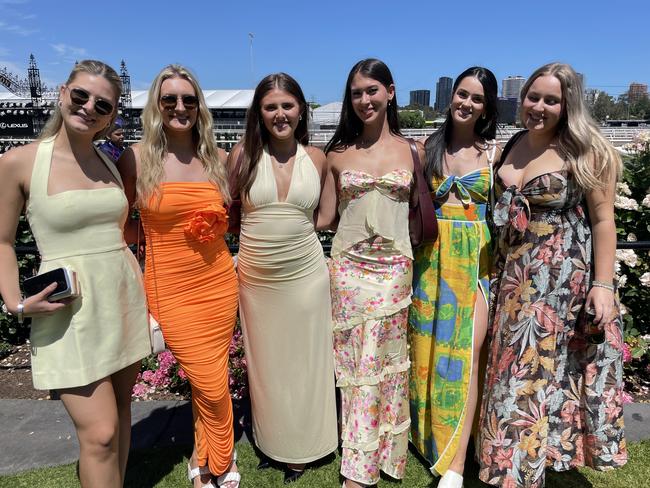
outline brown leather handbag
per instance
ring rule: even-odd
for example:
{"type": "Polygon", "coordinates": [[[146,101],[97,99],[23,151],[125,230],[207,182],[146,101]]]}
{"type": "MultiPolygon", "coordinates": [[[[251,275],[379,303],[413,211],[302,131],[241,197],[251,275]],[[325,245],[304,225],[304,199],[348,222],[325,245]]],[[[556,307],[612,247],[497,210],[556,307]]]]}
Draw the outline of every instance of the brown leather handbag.
{"type": "Polygon", "coordinates": [[[437,239],[438,231],[437,219],[429,187],[420,160],[417,147],[413,139],[408,139],[412,155],[414,168],[414,184],[411,193],[409,209],[409,231],[412,247],[416,248],[424,245],[433,243],[437,239]]]}

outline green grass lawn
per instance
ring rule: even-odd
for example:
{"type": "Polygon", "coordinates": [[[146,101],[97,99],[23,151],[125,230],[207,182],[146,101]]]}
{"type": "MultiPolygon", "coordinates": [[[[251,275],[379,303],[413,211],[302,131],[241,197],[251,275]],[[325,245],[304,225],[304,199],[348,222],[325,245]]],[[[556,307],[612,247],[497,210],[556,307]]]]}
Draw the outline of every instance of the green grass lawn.
{"type": "MultiPolygon", "coordinates": [[[[650,440],[630,445],[630,459],[627,465],[621,469],[605,473],[601,473],[586,469],[567,473],[548,473],[546,488],[576,488],[583,487],[606,488],[641,488],[647,486],[650,479],[650,440]]],[[[130,458],[125,486],[129,488],[172,488],[190,486],[185,477],[187,457],[190,453],[189,447],[133,451],[130,458]]],[[[27,472],[14,476],[0,477],[0,487],[15,488],[23,487],[54,488],[78,487],[74,464],[51,468],[45,468],[27,472]]],[[[243,475],[241,488],[283,487],[283,472],[278,469],[256,471],[258,458],[250,444],[242,443],[237,446],[239,459],[238,464],[243,475]]],[[[340,458],[327,460],[318,466],[307,470],[306,474],[291,486],[295,488],[335,488],[340,486],[338,470],[340,458]]],[[[409,453],[406,476],[402,483],[382,479],[378,486],[386,488],[414,488],[435,487],[437,482],[417,458],[409,453]]],[[[488,487],[477,479],[476,467],[466,473],[465,488],[488,487]]]]}

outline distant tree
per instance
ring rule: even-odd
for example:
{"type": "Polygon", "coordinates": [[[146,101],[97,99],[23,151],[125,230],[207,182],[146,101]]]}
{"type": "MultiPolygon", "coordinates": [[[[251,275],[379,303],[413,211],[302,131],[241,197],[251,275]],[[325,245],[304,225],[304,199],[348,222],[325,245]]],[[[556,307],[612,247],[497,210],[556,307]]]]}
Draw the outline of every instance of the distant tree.
{"type": "Polygon", "coordinates": [[[398,113],[400,124],[402,128],[423,128],[425,124],[425,119],[420,110],[403,110],[398,113]]]}
{"type": "Polygon", "coordinates": [[[425,120],[432,120],[436,119],[440,115],[433,107],[416,104],[410,104],[400,108],[400,110],[418,110],[422,112],[425,120]]]}
{"type": "Polygon", "coordinates": [[[591,107],[592,116],[598,121],[603,122],[608,119],[613,120],[618,120],[630,118],[630,112],[626,94],[624,94],[615,99],[605,92],[601,91],[598,94],[594,103],[591,107]]]}
{"type": "Polygon", "coordinates": [[[650,119],[650,99],[647,95],[631,105],[630,108],[630,118],[643,119],[650,119]]]}

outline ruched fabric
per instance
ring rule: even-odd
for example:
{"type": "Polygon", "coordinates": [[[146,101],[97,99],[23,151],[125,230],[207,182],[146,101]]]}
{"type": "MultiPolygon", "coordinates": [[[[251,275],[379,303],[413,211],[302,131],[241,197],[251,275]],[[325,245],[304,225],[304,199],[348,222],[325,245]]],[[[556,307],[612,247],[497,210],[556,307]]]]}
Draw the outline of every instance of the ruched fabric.
{"type": "Polygon", "coordinates": [[[337,449],[337,435],[331,307],[328,272],[323,251],[314,229],[313,214],[319,200],[320,190],[319,174],[304,148],[298,145],[286,202],[278,201],[276,184],[270,157],[266,149],[258,165],[257,174],[243,209],[238,260],[238,271],[240,282],[240,314],[246,352],[253,419],[253,433],[256,444],[267,456],[277,461],[298,464],[318,460],[337,449]]]}
{"type": "Polygon", "coordinates": [[[199,466],[208,465],[211,473],[218,475],[224,473],[231,463],[234,443],[232,405],[228,385],[228,353],[237,313],[238,293],[237,281],[232,258],[223,237],[226,227],[222,196],[211,182],[175,182],[161,184],[161,196],[154,195],[141,213],[147,244],[145,285],[150,311],[159,322],[167,345],[186,373],[191,385],[196,449],[199,466]]]}
{"type": "Polygon", "coordinates": [[[379,481],[380,471],[400,480],[404,475],[410,420],[408,401],[408,371],[410,366],[407,342],[407,314],[411,299],[412,263],[407,226],[408,201],[412,175],[409,171],[396,170],[377,178],[364,172],[347,170],[341,173],[339,193],[341,218],[333,246],[330,268],[334,325],[334,346],[337,384],[341,389],[341,419],[342,455],[341,473],[345,478],[371,486],[379,481]],[[408,250],[404,246],[402,236],[407,236],[408,250]]]}

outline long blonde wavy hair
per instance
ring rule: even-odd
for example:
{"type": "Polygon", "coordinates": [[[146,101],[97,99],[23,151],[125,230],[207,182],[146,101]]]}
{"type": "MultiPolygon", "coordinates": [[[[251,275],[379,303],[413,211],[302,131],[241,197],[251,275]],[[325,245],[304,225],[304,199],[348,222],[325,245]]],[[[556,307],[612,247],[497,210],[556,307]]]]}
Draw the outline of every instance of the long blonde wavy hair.
{"type": "Polygon", "coordinates": [[[579,186],[586,191],[597,189],[603,190],[607,189],[614,175],[618,179],[622,170],[622,162],[618,153],[612,145],[605,139],[585,106],[582,85],[579,77],[570,65],[556,62],[542,66],[538,69],[528,78],[521,91],[521,103],[523,104],[528,91],[535,80],[542,76],[554,76],[561,83],[562,97],[562,113],[558,127],[558,145],[561,156],[567,161],[570,171],[574,176],[579,186]]]}
{"type": "MultiPolygon", "coordinates": [[[[94,60],[84,60],[76,63],[65,83],[66,86],[73,82],[76,77],[79,73],[85,73],[97,76],[101,76],[107,80],[112,87],[115,93],[115,97],[113,101],[114,109],[109,125],[94,135],[94,139],[100,139],[112,124],[117,116],[117,107],[122,91],[122,84],[121,79],[115,70],[108,65],[100,61],[94,60]]],[[[57,134],[63,125],[63,120],[58,102],[43,129],[39,136],[40,140],[48,138],[57,134]]]]}
{"type": "Polygon", "coordinates": [[[213,120],[195,76],[187,69],[181,65],[173,64],[166,67],[156,76],[149,90],[147,102],[142,113],[143,135],[140,147],[140,167],[136,185],[136,201],[138,206],[142,207],[146,205],[152,195],[156,195],[160,199],[160,188],[164,173],[164,162],[167,151],[167,139],[163,127],[163,120],[159,102],[162,82],[170,78],[182,78],[191,84],[199,101],[197,109],[197,120],[192,129],[192,134],[195,144],[196,153],[202,163],[210,181],[217,186],[226,204],[230,204],[230,199],[224,162],[220,160],[213,132],[213,120]]]}

